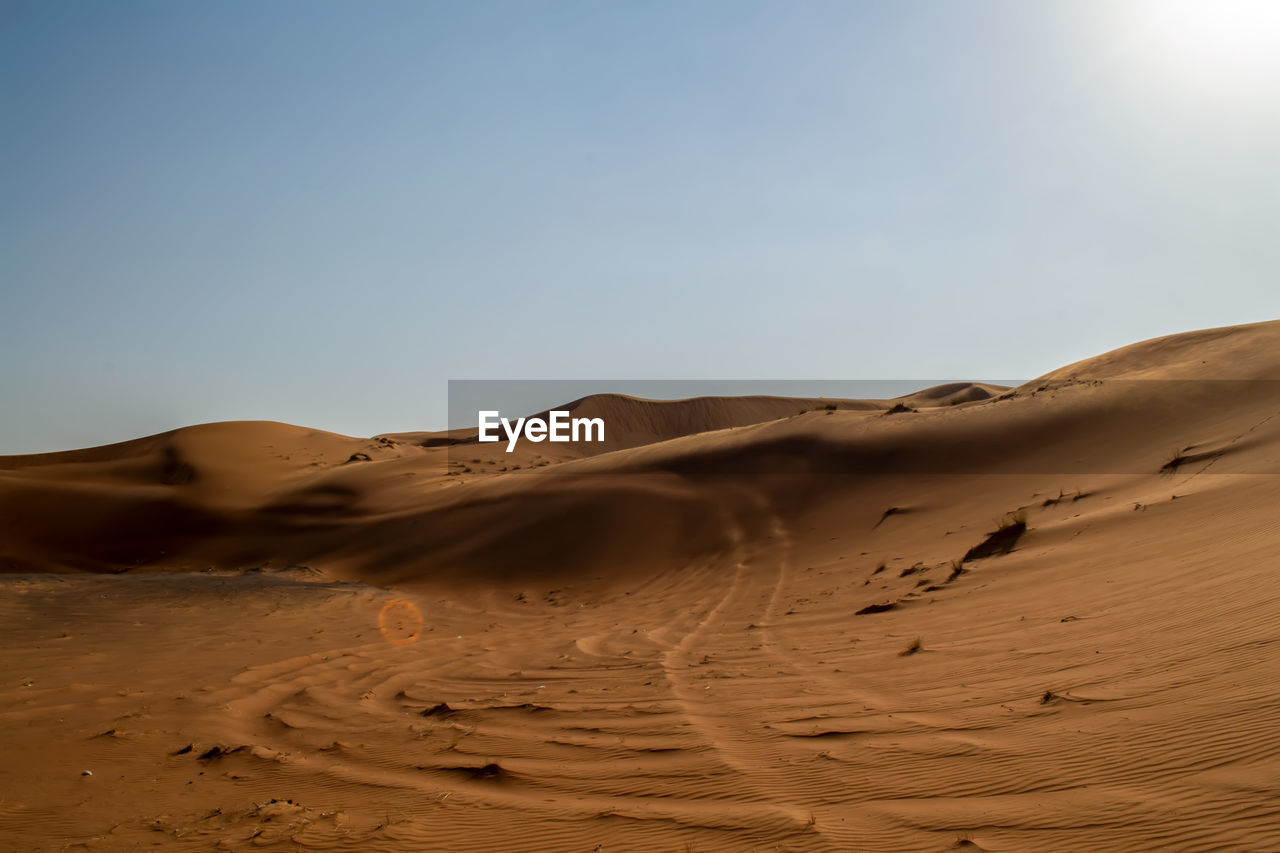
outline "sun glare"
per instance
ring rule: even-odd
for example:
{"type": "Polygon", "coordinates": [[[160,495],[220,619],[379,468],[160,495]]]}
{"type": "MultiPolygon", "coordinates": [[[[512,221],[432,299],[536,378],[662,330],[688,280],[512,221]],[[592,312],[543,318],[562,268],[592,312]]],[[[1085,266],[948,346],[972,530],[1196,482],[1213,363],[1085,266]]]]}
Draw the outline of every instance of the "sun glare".
{"type": "Polygon", "coordinates": [[[1149,59],[1169,66],[1211,88],[1252,89],[1272,89],[1280,76],[1280,0],[1146,0],[1135,8],[1140,17],[1135,23],[1149,59]]]}

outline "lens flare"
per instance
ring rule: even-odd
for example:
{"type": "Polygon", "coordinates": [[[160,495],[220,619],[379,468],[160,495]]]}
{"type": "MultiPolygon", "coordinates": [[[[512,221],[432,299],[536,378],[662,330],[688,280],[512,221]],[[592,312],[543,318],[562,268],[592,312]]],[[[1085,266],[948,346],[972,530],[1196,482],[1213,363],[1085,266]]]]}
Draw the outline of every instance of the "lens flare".
{"type": "Polygon", "coordinates": [[[420,635],[423,624],[423,617],[417,606],[411,602],[401,599],[393,599],[383,605],[378,616],[379,631],[387,642],[393,645],[406,645],[414,642],[420,635]]]}

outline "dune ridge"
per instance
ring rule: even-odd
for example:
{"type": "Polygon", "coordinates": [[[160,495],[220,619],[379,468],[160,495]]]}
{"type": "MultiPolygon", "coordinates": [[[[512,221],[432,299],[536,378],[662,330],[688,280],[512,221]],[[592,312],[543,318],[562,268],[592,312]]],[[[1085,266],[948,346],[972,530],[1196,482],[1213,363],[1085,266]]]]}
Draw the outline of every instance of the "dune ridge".
{"type": "MultiPolygon", "coordinates": [[[[574,447],[582,455],[591,455],[701,433],[733,428],[784,418],[814,410],[869,411],[889,409],[896,405],[940,405],[979,400],[1007,390],[1004,386],[979,383],[957,382],[923,389],[910,395],[886,400],[831,398],[809,398],[750,395],[727,397],[697,397],[675,400],[660,400],[613,393],[592,394],[554,407],[575,417],[602,418],[609,426],[605,441],[598,444],[579,443],[574,447]]],[[[477,428],[430,432],[387,433],[380,437],[427,447],[477,444],[477,428]]],[[[546,420],[549,409],[528,415],[546,420]]]]}

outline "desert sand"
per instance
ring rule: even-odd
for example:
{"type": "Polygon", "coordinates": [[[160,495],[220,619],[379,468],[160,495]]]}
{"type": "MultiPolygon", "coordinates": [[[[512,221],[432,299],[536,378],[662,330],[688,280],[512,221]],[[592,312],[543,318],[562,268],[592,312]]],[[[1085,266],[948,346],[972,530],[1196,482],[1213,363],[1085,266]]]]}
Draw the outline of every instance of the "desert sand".
{"type": "Polygon", "coordinates": [[[617,427],[608,446],[474,444],[466,434],[404,433],[360,439],[267,421],[208,424],[87,450],[0,459],[0,850],[701,851],[1278,851],[1280,840],[1280,321],[1158,338],[1065,367],[1015,389],[959,384],[892,401],[805,401],[760,397],[658,402],[604,394],[570,404],[617,427]]]}

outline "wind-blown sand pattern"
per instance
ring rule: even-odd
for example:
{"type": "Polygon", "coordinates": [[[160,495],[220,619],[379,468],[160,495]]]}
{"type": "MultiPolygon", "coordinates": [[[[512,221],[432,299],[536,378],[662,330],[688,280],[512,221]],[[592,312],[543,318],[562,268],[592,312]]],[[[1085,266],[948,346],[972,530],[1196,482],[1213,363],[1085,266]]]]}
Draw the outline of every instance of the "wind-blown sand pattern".
{"type": "Polygon", "coordinates": [[[759,398],[658,403],[608,395],[575,402],[574,409],[626,425],[626,439],[608,447],[453,444],[441,433],[358,439],[274,423],[216,423],[95,449],[0,460],[0,847],[7,850],[696,851],[1280,851],[1280,322],[1147,341],[1055,372],[1016,389],[956,386],[898,401],[844,401],[832,412],[814,402],[759,398]]]}

